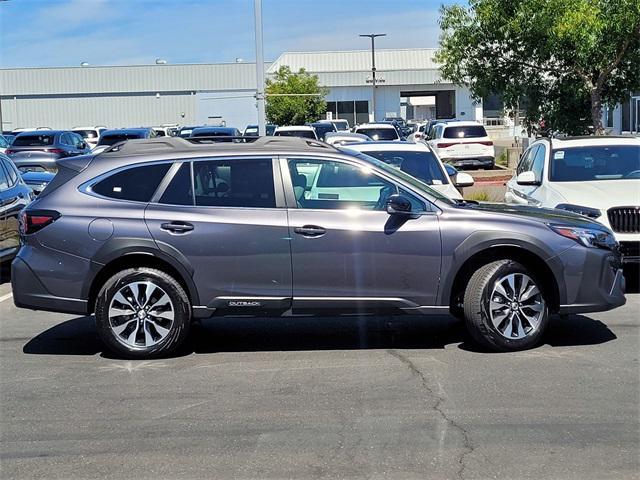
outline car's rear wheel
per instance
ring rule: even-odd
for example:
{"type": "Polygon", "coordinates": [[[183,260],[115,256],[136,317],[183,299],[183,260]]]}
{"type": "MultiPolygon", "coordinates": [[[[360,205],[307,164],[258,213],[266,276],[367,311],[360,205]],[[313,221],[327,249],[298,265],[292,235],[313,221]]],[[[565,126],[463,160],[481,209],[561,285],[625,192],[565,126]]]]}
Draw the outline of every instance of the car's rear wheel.
{"type": "Polygon", "coordinates": [[[188,334],[190,323],[190,303],[182,286],[171,276],[160,270],[142,267],[129,269],[119,272],[107,280],[98,294],[95,312],[98,333],[109,349],[121,356],[129,358],[149,358],[169,355],[183,343],[188,334]]]}
{"type": "Polygon", "coordinates": [[[512,260],[504,259],[487,264],[479,268],[472,276],[465,291],[464,308],[467,326],[474,339],[487,348],[498,351],[514,351],[530,348],[538,344],[547,326],[549,320],[548,303],[545,298],[545,292],[535,274],[524,266],[512,260]]]}

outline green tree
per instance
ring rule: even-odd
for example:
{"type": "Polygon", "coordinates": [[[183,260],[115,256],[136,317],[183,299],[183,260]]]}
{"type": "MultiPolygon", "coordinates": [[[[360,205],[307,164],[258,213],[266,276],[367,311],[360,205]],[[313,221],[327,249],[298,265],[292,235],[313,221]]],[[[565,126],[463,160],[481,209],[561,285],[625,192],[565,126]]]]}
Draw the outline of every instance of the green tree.
{"type": "Polygon", "coordinates": [[[640,0],[469,0],[469,6],[454,5],[441,7],[441,29],[440,48],[436,57],[441,64],[441,74],[455,83],[468,85],[476,100],[495,92],[503,95],[506,108],[515,108],[521,99],[526,98],[525,121],[531,127],[544,118],[547,127],[571,133],[584,133],[591,124],[597,133],[603,133],[602,118],[603,105],[620,103],[632,90],[640,88],[640,0]]]}
{"type": "Polygon", "coordinates": [[[266,80],[266,114],[268,122],[280,125],[300,125],[318,120],[326,113],[326,102],[323,98],[328,94],[328,89],[319,85],[317,76],[307,73],[304,69],[300,69],[296,74],[287,66],[281,66],[271,79],[266,80]]]}

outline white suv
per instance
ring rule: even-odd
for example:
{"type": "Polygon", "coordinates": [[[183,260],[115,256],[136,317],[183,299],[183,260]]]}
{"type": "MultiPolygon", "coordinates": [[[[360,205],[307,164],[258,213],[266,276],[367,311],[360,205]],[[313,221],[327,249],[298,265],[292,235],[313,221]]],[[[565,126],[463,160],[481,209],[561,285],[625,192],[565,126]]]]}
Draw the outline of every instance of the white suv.
{"type": "Polygon", "coordinates": [[[483,125],[477,122],[467,121],[448,121],[435,125],[431,130],[428,142],[442,160],[457,167],[467,167],[493,169],[495,165],[495,151],[494,146],[483,125]]]}
{"type": "Polygon", "coordinates": [[[423,142],[370,141],[361,143],[345,145],[345,149],[357,151],[384,162],[410,175],[428,185],[433,189],[450,198],[462,200],[462,196],[458,189],[474,185],[474,180],[468,173],[458,172],[451,166],[445,166],[428,145],[423,142]]]}
{"type": "Polygon", "coordinates": [[[533,143],[523,154],[513,178],[507,182],[506,203],[521,204],[564,209],[596,219],[611,229],[620,245],[625,263],[640,263],[640,138],[628,136],[615,137],[595,136],[560,139],[541,139],[533,143]]]}

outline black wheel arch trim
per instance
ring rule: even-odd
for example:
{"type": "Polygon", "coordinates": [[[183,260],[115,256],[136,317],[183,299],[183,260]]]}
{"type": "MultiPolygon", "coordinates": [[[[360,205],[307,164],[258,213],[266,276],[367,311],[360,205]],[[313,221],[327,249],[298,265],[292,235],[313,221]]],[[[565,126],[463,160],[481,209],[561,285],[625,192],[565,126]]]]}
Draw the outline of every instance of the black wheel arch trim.
{"type": "Polygon", "coordinates": [[[193,305],[200,305],[198,291],[193,280],[194,269],[186,257],[173,247],[160,242],[156,243],[153,239],[127,238],[120,238],[106,242],[98,251],[91,260],[91,274],[87,276],[82,291],[84,298],[89,298],[94,281],[103,269],[113,262],[127,256],[138,255],[148,255],[168,264],[178,272],[187,287],[189,296],[193,305]]]}
{"type": "Polygon", "coordinates": [[[450,256],[450,262],[448,267],[444,267],[445,259],[443,258],[443,271],[448,273],[442,277],[438,294],[438,305],[448,305],[455,279],[463,266],[473,256],[484,251],[500,247],[521,249],[540,258],[552,272],[558,289],[558,298],[560,305],[566,300],[566,289],[564,284],[562,263],[558,257],[561,252],[551,251],[537,238],[515,232],[508,232],[509,237],[505,237],[505,232],[495,231],[476,231],[459,244],[450,256]]]}

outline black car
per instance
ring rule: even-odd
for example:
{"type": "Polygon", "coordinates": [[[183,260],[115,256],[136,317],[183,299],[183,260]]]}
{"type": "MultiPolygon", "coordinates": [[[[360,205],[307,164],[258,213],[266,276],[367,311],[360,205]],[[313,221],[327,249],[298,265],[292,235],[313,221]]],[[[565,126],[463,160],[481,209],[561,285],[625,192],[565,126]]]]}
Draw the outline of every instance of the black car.
{"type": "Polygon", "coordinates": [[[21,178],[20,174],[15,166],[7,156],[0,154],[0,263],[2,266],[16,254],[20,246],[19,237],[19,226],[18,221],[19,213],[31,200],[31,193],[30,189],[21,178]]]}
{"type": "Polygon", "coordinates": [[[6,155],[13,161],[20,171],[36,170],[40,171],[44,170],[56,172],[57,168],[56,163],[58,159],[82,155],[90,152],[90,148],[83,138],[74,132],[61,130],[39,130],[35,131],[27,131],[19,133],[6,151],[6,155]]]}
{"type": "Polygon", "coordinates": [[[326,133],[337,132],[336,126],[330,121],[319,121],[310,124],[316,131],[317,136],[319,140],[324,140],[326,133]]]}
{"type": "Polygon", "coordinates": [[[196,128],[191,132],[190,137],[231,137],[227,139],[222,138],[218,141],[238,141],[238,137],[242,137],[242,133],[238,129],[230,127],[224,127],[218,126],[216,127],[210,126],[196,128]]]}
{"type": "MultiPolygon", "coordinates": [[[[257,125],[247,125],[243,133],[243,136],[256,137],[258,136],[259,126],[257,125]]],[[[267,136],[273,136],[276,129],[279,125],[271,124],[266,124],[265,127],[267,136]]]]}
{"type": "Polygon", "coordinates": [[[120,129],[106,130],[103,132],[97,145],[93,151],[95,153],[100,153],[115,144],[121,142],[133,139],[141,139],[154,138],[157,136],[155,131],[151,128],[132,128],[128,129],[120,129]]]}
{"type": "Polygon", "coordinates": [[[181,127],[176,136],[180,137],[181,138],[186,138],[190,137],[193,130],[202,126],[203,125],[197,125],[195,126],[185,126],[181,127]]]}

